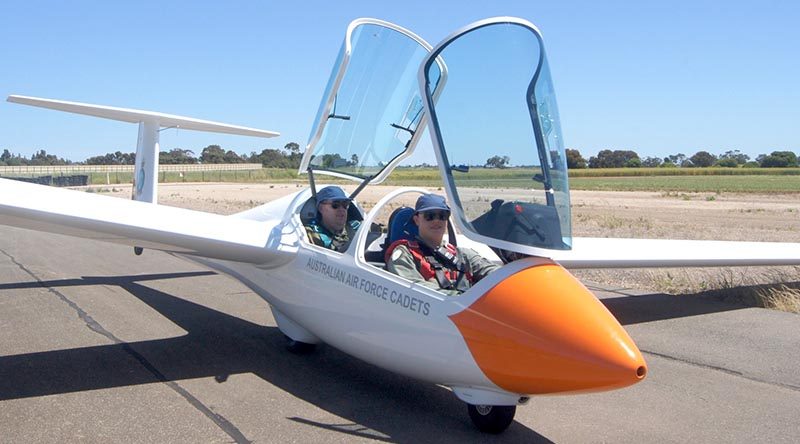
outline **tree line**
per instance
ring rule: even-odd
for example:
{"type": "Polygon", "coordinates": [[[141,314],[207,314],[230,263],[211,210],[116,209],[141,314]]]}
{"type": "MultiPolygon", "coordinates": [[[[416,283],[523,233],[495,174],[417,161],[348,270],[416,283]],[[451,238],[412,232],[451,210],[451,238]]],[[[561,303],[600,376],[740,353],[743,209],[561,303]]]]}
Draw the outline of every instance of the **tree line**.
{"type": "MultiPolygon", "coordinates": [[[[649,157],[642,158],[633,150],[603,150],[586,160],[577,149],[566,149],[566,161],[568,169],[597,168],[621,168],[658,167],[665,168],[680,167],[684,168],[699,167],[799,167],[798,157],[793,151],[773,151],[769,154],[761,154],[753,160],[747,155],[737,150],[729,150],[717,156],[706,151],[699,151],[690,156],[680,153],[662,157],[649,157]]],[[[231,150],[225,150],[218,145],[210,145],[204,148],[198,157],[192,150],[177,148],[159,153],[159,164],[184,164],[259,163],[265,167],[297,169],[303,156],[297,143],[289,142],[281,149],[265,149],[260,152],[253,151],[248,155],[241,155],[231,150]]],[[[79,165],[133,165],[135,161],[135,153],[124,153],[119,151],[89,158],[82,162],[73,162],[48,153],[44,150],[36,151],[29,159],[18,154],[13,154],[5,148],[0,156],[0,166],[79,165]]],[[[354,155],[349,159],[343,159],[337,154],[325,154],[322,160],[322,167],[332,167],[351,166],[358,163],[358,158],[354,155]]],[[[511,159],[507,156],[494,155],[486,160],[485,167],[494,168],[506,168],[511,166],[511,159]]],[[[557,156],[553,156],[552,162],[562,162],[557,156]]]]}
{"type": "Polygon", "coordinates": [[[701,167],[759,167],[763,168],[784,167],[798,167],[798,156],[792,151],[774,151],[769,154],[761,154],[752,161],[749,156],[737,150],[729,150],[719,155],[712,154],[707,151],[699,151],[690,156],[680,153],[661,158],[648,156],[643,159],[635,152],[630,150],[602,150],[595,156],[591,156],[588,161],[576,149],[566,149],[567,166],[571,169],[594,168],[625,168],[654,167],[669,168],[680,167],[684,168],[701,167]]]}
{"type": "MultiPolygon", "coordinates": [[[[225,150],[218,145],[210,145],[204,148],[198,157],[192,150],[177,148],[159,153],[159,164],[198,164],[241,163],[259,163],[266,167],[285,168],[299,168],[302,158],[299,145],[291,141],[281,149],[265,149],[260,152],[252,152],[248,155],[241,155],[231,150],[225,150]]],[[[66,165],[135,165],[135,152],[125,153],[119,151],[89,158],[82,162],[74,162],[48,153],[44,150],[37,151],[29,159],[18,154],[13,154],[6,148],[0,156],[0,166],[43,166],[66,165]]]]}

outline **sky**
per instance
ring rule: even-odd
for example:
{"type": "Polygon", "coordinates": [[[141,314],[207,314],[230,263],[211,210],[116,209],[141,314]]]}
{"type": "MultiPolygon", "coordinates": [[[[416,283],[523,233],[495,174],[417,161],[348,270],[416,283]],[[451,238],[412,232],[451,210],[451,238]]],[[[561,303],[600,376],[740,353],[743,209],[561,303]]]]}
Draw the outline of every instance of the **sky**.
{"type": "MultiPolygon", "coordinates": [[[[6,0],[0,3],[0,96],[16,94],[162,112],[281,132],[279,138],[263,139],[168,129],[161,133],[161,149],[188,148],[198,155],[203,147],[214,143],[241,153],[281,147],[293,141],[306,146],[317,108],[349,22],[360,17],[380,18],[410,29],[433,45],[470,22],[493,16],[517,16],[533,22],[543,34],[557,98],[566,148],[578,149],[586,159],[603,149],[631,149],[643,157],[682,153],[690,156],[701,149],[716,154],[736,149],[753,157],[779,149],[800,152],[800,63],[800,3],[793,1],[579,1],[369,1],[138,1],[134,2],[6,0]]],[[[136,125],[8,103],[0,100],[0,148],[29,157],[39,149],[75,161],[115,151],[135,152],[137,133],[136,125]]]]}

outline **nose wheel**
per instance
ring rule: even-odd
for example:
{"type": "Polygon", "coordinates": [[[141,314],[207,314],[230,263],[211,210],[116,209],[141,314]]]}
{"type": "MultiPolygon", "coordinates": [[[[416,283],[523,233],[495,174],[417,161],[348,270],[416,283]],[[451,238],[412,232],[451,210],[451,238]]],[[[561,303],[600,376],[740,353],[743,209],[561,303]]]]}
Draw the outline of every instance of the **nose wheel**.
{"type": "Polygon", "coordinates": [[[514,418],[516,410],[516,406],[477,405],[467,404],[469,415],[473,423],[481,432],[494,434],[498,434],[507,429],[512,422],[514,418]]]}

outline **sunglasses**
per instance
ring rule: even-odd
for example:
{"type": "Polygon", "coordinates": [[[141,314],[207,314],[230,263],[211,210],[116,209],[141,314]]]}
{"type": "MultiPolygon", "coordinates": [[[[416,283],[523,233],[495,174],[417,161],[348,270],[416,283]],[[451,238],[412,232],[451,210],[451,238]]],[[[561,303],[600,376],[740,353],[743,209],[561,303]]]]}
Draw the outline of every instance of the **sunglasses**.
{"type": "Polygon", "coordinates": [[[333,202],[323,202],[323,204],[328,205],[330,205],[332,209],[336,210],[340,208],[348,209],[350,205],[350,202],[346,201],[337,201],[333,202]]]}
{"type": "Polygon", "coordinates": [[[443,221],[448,221],[450,214],[450,212],[444,211],[431,211],[429,212],[424,212],[420,213],[426,221],[432,221],[437,219],[443,221]]]}

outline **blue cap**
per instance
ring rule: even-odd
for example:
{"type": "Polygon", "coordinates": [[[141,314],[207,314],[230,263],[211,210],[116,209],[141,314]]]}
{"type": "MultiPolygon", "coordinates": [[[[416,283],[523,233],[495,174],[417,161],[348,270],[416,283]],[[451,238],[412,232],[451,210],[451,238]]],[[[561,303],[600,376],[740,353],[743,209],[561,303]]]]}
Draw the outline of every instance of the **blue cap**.
{"type": "Polygon", "coordinates": [[[349,201],[351,200],[344,192],[340,187],[336,186],[328,186],[319,190],[316,195],[317,202],[317,206],[326,201],[349,201]]]}
{"type": "Polygon", "coordinates": [[[420,196],[416,202],[415,209],[416,213],[428,211],[433,210],[440,210],[451,211],[450,207],[447,204],[444,197],[439,195],[433,194],[425,194],[420,196]]]}

